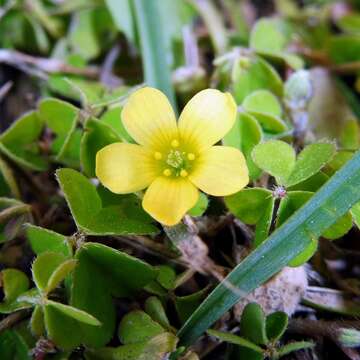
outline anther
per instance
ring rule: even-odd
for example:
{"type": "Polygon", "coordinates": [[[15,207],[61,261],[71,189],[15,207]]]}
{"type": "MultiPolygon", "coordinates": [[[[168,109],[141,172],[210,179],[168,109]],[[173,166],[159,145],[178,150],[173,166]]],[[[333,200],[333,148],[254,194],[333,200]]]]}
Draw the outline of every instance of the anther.
{"type": "Polygon", "coordinates": [[[188,153],[187,157],[189,161],[190,160],[191,161],[195,159],[195,155],[192,153],[188,153]]]}
{"type": "Polygon", "coordinates": [[[179,141],[175,139],[173,141],[172,139],[171,146],[175,148],[179,147],[179,141]]]}
{"type": "Polygon", "coordinates": [[[162,158],[162,154],[159,152],[155,152],[154,154],[154,158],[157,160],[161,160],[162,158]]]}
{"type": "Polygon", "coordinates": [[[166,169],[163,171],[163,175],[167,176],[167,177],[171,175],[172,173],[170,169],[166,169]]]}
{"type": "Polygon", "coordinates": [[[180,172],[180,176],[182,177],[186,177],[188,174],[188,172],[184,169],[183,168],[180,172]]]}

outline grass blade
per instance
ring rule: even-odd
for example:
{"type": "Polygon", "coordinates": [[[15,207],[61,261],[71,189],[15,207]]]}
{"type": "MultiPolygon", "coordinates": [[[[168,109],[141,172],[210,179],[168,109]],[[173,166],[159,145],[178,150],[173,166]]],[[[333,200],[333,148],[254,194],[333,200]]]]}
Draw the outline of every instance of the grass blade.
{"type": "Polygon", "coordinates": [[[176,105],[174,91],[171,81],[171,75],[169,67],[166,60],[167,58],[164,35],[160,17],[160,13],[158,9],[159,3],[158,1],[141,0],[134,0],[134,5],[135,15],[140,41],[140,45],[142,53],[143,68],[147,85],[158,88],[166,94],[173,106],[176,110],[176,105]]]}
{"type": "Polygon", "coordinates": [[[341,169],[301,208],[285,223],[280,227],[260,246],[238,265],[231,272],[223,283],[219,284],[197,309],[179,331],[178,335],[182,345],[190,345],[217,320],[244,296],[259,286],[284,267],[293,258],[308,246],[311,240],[318,237],[341,216],[349,210],[354,204],[360,200],[360,151],[358,151],[350,161],[341,169]],[[237,287],[237,292],[232,291],[229,286],[224,286],[225,281],[237,287]]]}

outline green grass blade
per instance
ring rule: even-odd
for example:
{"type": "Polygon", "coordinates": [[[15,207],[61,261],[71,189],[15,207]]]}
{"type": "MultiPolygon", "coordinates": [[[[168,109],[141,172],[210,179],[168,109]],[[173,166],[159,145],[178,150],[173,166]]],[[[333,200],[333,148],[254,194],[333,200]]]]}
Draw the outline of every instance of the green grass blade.
{"type": "Polygon", "coordinates": [[[160,13],[158,9],[160,2],[156,1],[142,0],[134,0],[135,17],[140,40],[140,45],[142,53],[143,69],[144,69],[145,81],[147,85],[155,87],[159,89],[165,93],[176,111],[176,105],[174,91],[171,81],[171,75],[169,67],[166,60],[167,58],[165,43],[165,39],[161,22],[160,13]]]}
{"type": "Polygon", "coordinates": [[[330,179],[316,194],[285,223],[280,227],[260,246],[255,250],[230,273],[225,280],[233,286],[226,286],[222,281],[197,309],[179,331],[178,335],[182,345],[190,345],[217,320],[244,296],[256,288],[288,264],[289,261],[307,247],[311,240],[318,237],[341,216],[349,210],[354,204],[360,200],[360,151],[358,151],[351,160],[330,179]],[[232,288],[234,285],[238,289],[235,293],[232,288]]]}

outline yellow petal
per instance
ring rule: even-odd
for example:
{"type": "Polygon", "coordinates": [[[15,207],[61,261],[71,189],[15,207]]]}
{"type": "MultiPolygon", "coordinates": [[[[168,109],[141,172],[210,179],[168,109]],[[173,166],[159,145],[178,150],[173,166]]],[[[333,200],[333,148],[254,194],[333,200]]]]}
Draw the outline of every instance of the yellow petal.
{"type": "Polygon", "coordinates": [[[178,125],[181,139],[185,142],[197,147],[197,151],[202,151],[218,142],[233,126],[236,118],[237,107],[235,101],[230,93],[222,93],[221,91],[213,89],[207,89],[198,93],[188,102],[180,116],[178,125]]]}
{"type": "Polygon", "coordinates": [[[129,193],[141,190],[148,186],[156,177],[151,154],[141,146],[133,144],[119,143],[113,143],[103,148],[97,152],[96,159],[96,175],[102,184],[114,193],[124,194],[122,193],[129,193]]]}
{"type": "Polygon", "coordinates": [[[249,181],[248,175],[248,171],[245,159],[242,153],[236,148],[221,146],[214,146],[202,153],[193,170],[189,175],[189,179],[199,188],[203,191],[211,195],[218,196],[225,196],[237,192],[247,185],[249,181]]]}
{"type": "Polygon", "coordinates": [[[198,190],[196,188],[191,182],[186,179],[180,178],[175,178],[157,177],[147,190],[143,199],[143,207],[151,216],[164,225],[171,226],[179,223],[188,210],[192,208],[196,204],[199,194],[198,190]]]}
{"type": "Polygon", "coordinates": [[[124,107],[121,114],[123,123],[126,129],[136,142],[142,145],[160,148],[165,144],[168,145],[173,139],[178,137],[178,133],[175,115],[173,110],[166,96],[160,91],[154,88],[146,87],[138,90],[131,95],[124,107]]]}

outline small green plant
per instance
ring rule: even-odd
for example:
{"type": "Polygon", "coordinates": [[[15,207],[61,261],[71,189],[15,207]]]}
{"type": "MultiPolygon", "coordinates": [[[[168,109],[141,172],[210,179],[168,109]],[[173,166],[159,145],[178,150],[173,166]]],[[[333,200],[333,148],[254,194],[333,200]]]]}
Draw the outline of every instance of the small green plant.
{"type": "Polygon", "coordinates": [[[266,316],[260,306],[256,303],[250,303],[244,309],[241,317],[240,326],[240,336],[230,333],[223,332],[211,329],[207,331],[208,334],[217,338],[220,340],[234,345],[229,359],[234,360],[238,359],[257,360],[267,359],[276,360],[294,351],[313,347],[314,343],[306,341],[290,342],[286,344],[281,344],[281,338],[284,334],[287,328],[288,322],[288,317],[285,313],[280,311],[272,313],[266,316]]]}

